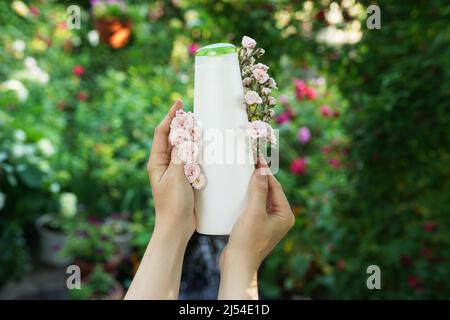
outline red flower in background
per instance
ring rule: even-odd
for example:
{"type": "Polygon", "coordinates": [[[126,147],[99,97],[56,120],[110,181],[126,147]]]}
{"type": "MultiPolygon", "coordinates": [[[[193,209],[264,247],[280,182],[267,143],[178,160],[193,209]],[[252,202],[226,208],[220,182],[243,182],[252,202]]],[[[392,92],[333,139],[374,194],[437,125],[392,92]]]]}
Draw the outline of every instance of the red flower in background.
{"type": "Polygon", "coordinates": [[[302,99],[314,100],[316,97],[316,93],[314,89],[306,85],[306,83],[302,80],[295,80],[295,91],[297,100],[304,100],[302,99]]]}
{"type": "Polygon", "coordinates": [[[88,96],[85,92],[79,92],[77,95],[77,99],[82,102],[87,100],[88,96]]]}
{"type": "Polygon", "coordinates": [[[193,43],[188,46],[188,53],[193,56],[193,54],[194,56],[197,50],[200,46],[198,43],[193,43]]]}
{"type": "Polygon", "coordinates": [[[74,66],[72,71],[74,75],[80,77],[84,74],[85,70],[83,66],[79,65],[76,65],[74,66]]]}
{"type": "Polygon", "coordinates": [[[436,226],[433,222],[429,221],[428,221],[424,223],[422,227],[425,232],[430,232],[430,233],[434,231],[436,227],[436,226]]]}
{"type": "Polygon", "coordinates": [[[306,158],[300,157],[296,159],[295,159],[291,162],[290,169],[293,174],[298,175],[304,175],[305,171],[306,173],[307,165],[306,158]]]}
{"type": "Polygon", "coordinates": [[[338,169],[340,168],[341,164],[340,159],[338,158],[331,158],[329,161],[329,163],[333,168],[338,169]]]}
{"type": "Polygon", "coordinates": [[[414,288],[418,286],[419,284],[419,279],[415,276],[409,276],[407,280],[407,283],[410,288],[414,288]]]}

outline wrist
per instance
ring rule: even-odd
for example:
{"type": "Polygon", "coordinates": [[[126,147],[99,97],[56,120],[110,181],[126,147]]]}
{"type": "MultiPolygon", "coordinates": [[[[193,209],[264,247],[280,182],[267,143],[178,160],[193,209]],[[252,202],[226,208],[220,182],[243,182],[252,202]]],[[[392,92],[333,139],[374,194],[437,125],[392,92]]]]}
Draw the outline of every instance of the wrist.
{"type": "Polygon", "coordinates": [[[249,253],[244,250],[236,250],[230,247],[231,248],[227,248],[223,254],[223,258],[220,264],[220,270],[222,273],[225,269],[229,270],[233,270],[238,269],[240,272],[244,271],[248,274],[256,273],[259,269],[260,263],[259,259],[256,258],[254,253],[249,253]]]}
{"type": "Polygon", "coordinates": [[[189,234],[189,232],[183,230],[178,226],[172,226],[168,224],[159,223],[155,220],[155,226],[151,238],[150,242],[152,242],[159,246],[166,248],[170,247],[172,249],[186,249],[187,245],[192,234],[189,234]]]}
{"type": "Polygon", "coordinates": [[[227,300],[230,299],[246,300],[251,299],[258,299],[258,295],[257,274],[258,266],[255,264],[236,257],[232,254],[228,254],[224,259],[220,267],[220,285],[218,298],[227,300]]]}
{"type": "MultiPolygon", "coordinates": [[[[187,244],[192,235],[195,230],[195,225],[191,220],[190,225],[188,221],[169,221],[167,219],[163,219],[157,215],[155,221],[155,223],[152,238],[154,234],[155,235],[170,242],[177,242],[183,244],[183,243],[187,244]]],[[[164,218],[169,215],[162,215],[164,218]]]]}

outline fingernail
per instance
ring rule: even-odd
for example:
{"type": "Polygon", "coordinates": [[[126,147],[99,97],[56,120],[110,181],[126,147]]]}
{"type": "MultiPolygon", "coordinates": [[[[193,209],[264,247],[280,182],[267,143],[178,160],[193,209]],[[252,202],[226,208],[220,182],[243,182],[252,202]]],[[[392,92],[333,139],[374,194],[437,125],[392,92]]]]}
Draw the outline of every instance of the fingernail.
{"type": "Polygon", "coordinates": [[[256,173],[255,173],[257,178],[262,181],[266,180],[267,178],[267,174],[266,176],[261,168],[257,168],[259,169],[256,169],[256,173]]]}
{"type": "Polygon", "coordinates": [[[261,166],[267,166],[267,163],[265,157],[261,154],[259,154],[258,159],[258,164],[261,166]]]}

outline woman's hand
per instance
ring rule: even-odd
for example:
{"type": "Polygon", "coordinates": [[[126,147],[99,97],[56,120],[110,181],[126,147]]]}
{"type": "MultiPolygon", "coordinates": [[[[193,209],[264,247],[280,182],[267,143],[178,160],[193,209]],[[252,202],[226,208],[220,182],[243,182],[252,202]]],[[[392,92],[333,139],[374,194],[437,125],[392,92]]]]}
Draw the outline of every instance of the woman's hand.
{"type": "Polygon", "coordinates": [[[175,238],[179,236],[188,241],[195,230],[196,224],[194,212],[194,195],[193,190],[186,178],[183,170],[183,164],[178,160],[170,156],[176,156],[176,152],[173,152],[168,139],[171,121],[175,116],[176,111],[182,108],[182,103],[179,99],[171,108],[168,113],[158,126],[156,127],[147,169],[152,190],[156,214],[155,231],[172,233],[175,238]]]}
{"type": "Polygon", "coordinates": [[[246,210],[238,219],[233,228],[227,245],[221,255],[221,280],[219,294],[219,299],[258,299],[257,282],[257,270],[264,259],[293,225],[295,221],[291,208],[280,184],[271,173],[264,160],[261,160],[251,179],[249,197],[246,210]]]}
{"type": "Polygon", "coordinates": [[[168,137],[170,130],[170,124],[175,115],[177,110],[182,108],[182,103],[179,99],[171,108],[165,117],[155,130],[149,161],[147,167],[154,199],[156,219],[152,236],[138,270],[126,295],[125,299],[174,299],[178,298],[183,258],[187,244],[195,229],[196,224],[194,213],[194,196],[192,188],[185,177],[182,164],[171,157],[172,149],[169,144],[168,137]]]}

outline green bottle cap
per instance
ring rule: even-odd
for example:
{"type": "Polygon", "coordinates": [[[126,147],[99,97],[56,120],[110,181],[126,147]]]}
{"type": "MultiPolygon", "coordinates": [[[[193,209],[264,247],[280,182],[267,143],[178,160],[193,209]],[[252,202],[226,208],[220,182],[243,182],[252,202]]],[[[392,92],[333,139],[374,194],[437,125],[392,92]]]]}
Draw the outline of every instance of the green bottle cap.
{"type": "Polygon", "coordinates": [[[214,56],[233,53],[237,50],[235,46],[231,44],[227,43],[215,43],[217,44],[212,44],[199,48],[196,52],[196,56],[214,56]]]}

